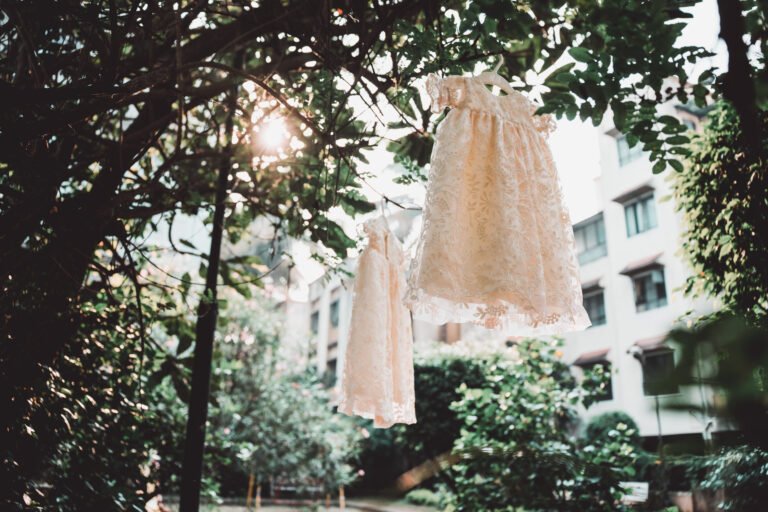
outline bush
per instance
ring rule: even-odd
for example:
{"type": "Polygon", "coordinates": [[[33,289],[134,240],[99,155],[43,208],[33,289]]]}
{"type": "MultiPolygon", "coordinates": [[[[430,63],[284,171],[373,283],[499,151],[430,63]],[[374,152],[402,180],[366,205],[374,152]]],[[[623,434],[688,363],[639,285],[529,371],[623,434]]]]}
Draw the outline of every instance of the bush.
{"type": "Polygon", "coordinates": [[[570,376],[569,368],[560,358],[557,344],[534,340],[526,340],[517,343],[511,356],[486,362],[483,384],[475,388],[461,387],[461,398],[452,406],[464,424],[454,450],[463,457],[451,470],[455,493],[452,503],[456,510],[508,511],[518,507],[535,510],[582,511],[621,510],[620,498],[623,494],[618,483],[634,476],[635,449],[631,441],[636,434],[627,424],[618,424],[606,434],[606,439],[599,444],[580,446],[569,430],[577,406],[590,397],[590,393],[579,387],[570,376]]]}
{"type": "Polygon", "coordinates": [[[428,489],[415,489],[406,494],[405,499],[408,503],[425,506],[438,507],[440,504],[440,496],[436,493],[428,489]]]}
{"type": "Polygon", "coordinates": [[[481,360],[451,356],[416,361],[414,373],[417,424],[397,427],[397,440],[402,448],[410,466],[414,466],[426,460],[451,451],[455,441],[459,436],[463,422],[451,408],[451,404],[460,398],[459,387],[463,385],[471,388],[481,385],[484,380],[484,369],[481,360]]]}
{"type": "Polygon", "coordinates": [[[768,452],[748,446],[743,446],[733,449],[723,450],[718,456],[710,458],[702,467],[706,475],[703,479],[697,481],[697,488],[713,492],[724,489],[725,501],[722,505],[722,510],[751,512],[764,511],[768,500],[768,452]]]}
{"type": "Polygon", "coordinates": [[[627,429],[633,432],[629,437],[629,442],[639,450],[641,443],[638,426],[631,416],[624,412],[618,411],[604,413],[594,417],[587,423],[584,434],[584,440],[586,444],[598,445],[610,441],[610,432],[616,429],[618,425],[622,424],[626,425],[627,429]]]}
{"type": "MultiPolygon", "coordinates": [[[[484,380],[484,367],[481,361],[474,357],[438,352],[415,358],[414,379],[417,424],[409,425],[397,425],[390,429],[372,429],[368,420],[361,421],[361,426],[369,429],[370,435],[363,444],[363,451],[360,458],[365,476],[355,485],[359,489],[380,489],[388,486],[405,471],[428,460],[451,451],[455,441],[459,436],[463,422],[451,408],[451,404],[460,398],[458,388],[463,384],[472,387],[479,386],[484,380]]],[[[444,474],[439,474],[437,479],[443,479],[444,474]]]]}

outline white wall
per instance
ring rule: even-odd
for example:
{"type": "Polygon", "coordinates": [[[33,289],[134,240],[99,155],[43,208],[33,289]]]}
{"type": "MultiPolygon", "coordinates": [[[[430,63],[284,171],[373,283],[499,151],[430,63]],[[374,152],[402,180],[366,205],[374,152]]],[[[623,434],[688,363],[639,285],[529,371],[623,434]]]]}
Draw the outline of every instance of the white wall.
{"type": "MultiPolygon", "coordinates": [[[[601,176],[598,180],[607,241],[607,256],[581,266],[582,283],[598,279],[603,287],[607,322],[603,325],[590,328],[585,331],[566,335],[565,357],[570,361],[587,352],[609,348],[608,358],[612,365],[613,379],[613,400],[597,403],[584,413],[586,417],[613,410],[622,410],[631,415],[639,425],[641,436],[654,436],[658,433],[654,397],[644,396],[641,364],[627,352],[636,341],[663,336],[690,311],[700,314],[713,310],[713,301],[692,300],[684,296],[682,289],[689,272],[680,252],[681,219],[675,211],[667,176],[673,169],[656,176],[651,172],[651,165],[645,155],[623,166],[619,166],[616,139],[607,133],[611,127],[611,123],[604,123],[599,139],[601,176]],[[629,264],[663,252],[659,260],[664,266],[665,282],[668,302],[666,306],[641,312],[636,311],[631,278],[618,273],[629,264]],[[628,238],[625,225],[624,206],[611,199],[645,184],[653,186],[658,227],[628,238]]],[[[667,435],[697,433],[702,431],[707,420],[685,412],[677,413],[662,411],[662,434],[667,435]]],[[[690,398],[700,401],[700,390],[682,391],[691,393],[690,398]]],[[[659,397],[662,405],[680,396],[659,397]]]]}

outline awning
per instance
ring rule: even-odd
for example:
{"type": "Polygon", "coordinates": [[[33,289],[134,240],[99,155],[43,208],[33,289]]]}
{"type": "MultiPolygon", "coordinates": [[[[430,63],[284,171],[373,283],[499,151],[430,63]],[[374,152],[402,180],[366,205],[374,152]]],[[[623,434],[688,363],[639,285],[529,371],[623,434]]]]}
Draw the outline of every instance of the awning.
{"type": "Polygon", "coordinates": [[[601,349],[585,353],[578,357],[572,364],[576,366],[587,366],[592,364],[604,362],[607,363],[607,355],[610,349],[601,349]]]}
{"type": "Polygon", "coordinates": [[[634,345],[641,349],[645,353],[654,352],[658,351],[667,350],[671,350],[671,349],[666,342],[668,335],[664,335],[658,336],[641,340],[635,342],[634,345]]]}
{"type": "Polygon", "coordinates": [[[604,288],[601,284],[601,278],[588,281],[581,284],[582,292],[585,293],[594,291],[604,288]]]}
{"type": "Polygon", "coordinates": [[[630,263],[623,269],[619,273],[624,275],[631,276],[647,270],[658,268],[663,268],[663,264],[659,260],[663,253],[659,253],[652,256],[641,259],[630,263]]]}
{"type": "Polygon", "coordinates": [[[646,182],[646,183],[625,192],[613,198],[612,201],[622,204],[624,204],[635,198],[655,190],[651,182],[646,182]]]}

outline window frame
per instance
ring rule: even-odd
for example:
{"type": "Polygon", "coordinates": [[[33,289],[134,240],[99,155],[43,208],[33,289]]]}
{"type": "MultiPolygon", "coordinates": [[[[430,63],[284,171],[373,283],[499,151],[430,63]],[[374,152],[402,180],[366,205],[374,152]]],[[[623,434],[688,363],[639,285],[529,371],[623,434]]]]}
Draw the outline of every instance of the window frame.
{"type": "Polygon", "coordinates": [[[625,227],[628,239],[634,237],[658,227],[658,218],[656,210],[655,193],[651,191],[638,196],[623,204],[625,221],[625,227]],[[641,227],[641,219],[639,211],[642,207],[645,218],[642,219],[643,224],[641,227]],[[632,212],[633,224],[633,228],[630,227],[630,212],[632,212]]]}
{"type": "Polygon", "coordinates": [[[605,228],[604,215],[600,214],[594,218],[583,221],[574,226],[573,230],[578,260],[580,264],[585,264],[599,259],[607,255],[607,238],[605,228]],[[591,246],[588,242],[591,234],[595,242],[591,246]],[[583,249],[579,249],[580,241],[583,241],[583,249]]]}
{"type": "Polygon", "coordinates": [[[319,334],[320,312],[316,310],[311,313],[310,318],[310,331],[313,336],[319,334]]]}
{"type": "Polygon", "coordinates": [[[332,302],[329,307],[329,318],[330,324],[332,328],[338,328],[340,321],[340,299],[337,299],[332,302]]]}
{"type": "Polygon", "coordinates": [[[582,290],[582,300],[584,309],[586,310],[592,324],[590,328],[608,324],[607,323],[607,314],[605,306],[605,290],[601,287],[597,287],[586,290],[582,290]],[[597,317],[602,319],[601,323],[596,323],[594,318],[590,313],[591,310],[587,307],[587,300],[597,296],[602,297],[602,317],[597,317]]]}
{"type": "MultiPolygon", "coordinates": [[[[636,311],[638,313],[662,308],[668,305],[668,297],[666,287],[666,276],[663,267],[652,268],[632,275],[630,277],[632,281],[634,299],[636,311]],[[652,287],[656,283],[656,296],[653,302],[646,300],[641,304],[645,305],[642,308],[638,300],[638,281],[650,278],[652,287]],[[656,273],[661,274],[661,282],[654,283],[652,276],[656,273]],[[663,297],[658,294],[659,289],[658,287],[659,283],[663,292],[663,297]]],[[[643,285],[643,293],[647,298],[648,292],[648,287],[643,285]]]]}
{"type": "Polygon", "coordinates": [[[630,147],[626,135],[622,134],[616,137],[616,145],[618,165],[621,168],[626,166],[630,163],[640,158],[644,153],[642,148],[642,144],[638,141],[634,146],[630,147]]]}
{"type": "MultiPolygon", "coordinates": [[[[663,381],[670,378],[673,373],[675,366],[675,351],[669,347],[664,347],[650,351],[644,352],[642,364],[643,392],[644,396],[649,397],[653,397],[674,395],[680,393],[680,387],[676,384],[663,381]],[[667,374],[661,377],[655,376],[649,379],[648,365],[648,361],[652,359],[658,359],[662,357],[667,357],[671,364],[665,364],[664,369],[667,374]]],[[[661,368],[660,365],[655,368],[661,368]]]]}

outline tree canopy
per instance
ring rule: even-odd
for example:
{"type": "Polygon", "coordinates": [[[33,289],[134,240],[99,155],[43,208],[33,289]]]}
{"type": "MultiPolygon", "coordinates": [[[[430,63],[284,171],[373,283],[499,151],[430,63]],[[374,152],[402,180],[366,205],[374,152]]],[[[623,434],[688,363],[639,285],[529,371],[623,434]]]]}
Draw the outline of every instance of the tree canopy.
{"type": "MultiPolygon", "coordinates": [[[[149,328],[199,283],[188,275],[171,277],[170,284],[155,281],[141,270],[156,265],[148,235],[167,231],[169,251],[203,257],[199,247],[174,235],[175,222],[185,215],[200,216],[210,226],[219,167],[233,168],[226,189],[226,238],[235,242],[256,218],[274,225],[274,253],[286,237],[305,237],[319,244],[318,258],[344,257],[354,242],[328,213],[339,208],[350,214],[372,210],[364,194],[366,150],[395,138],[390,147],[411,170],[424,163],[439,116],[430,115],[418,87],[426,73],[461,74],[503,58],[503,72],[526,92],[541,89],[542,111],[598,123],[609,110],[631,144],[641,143],[655,162],[655,171],[682,167],[676,157],[687,155],[685,129],[676,119],[657,115],[655,107],[671,98],[703,104],[708,96],[722,94],[733,102],[744,134],[758,133],[750,107],[765,104],[766,13],[755,0],[721,3],[722,32],[732,53],[727,74],[716,76],[705,66],[697,76],[688,72],[710,53],[702,47],[676,45],[695,0],[603,0],[533,0],[508,4],[487,0],[318,1],[314,0],[213,1],[0,2],[0,342],[0,377],[3,447],[4,472],[34,476],[46,457],[33,432],[41,423],[65,432],[67,420],[40,397],[48,384],[65,373],[80,390],[87,377],[88,361],[114,349],[127,350],[131,368],[141,372],[144,347],[153,342],[149,328]],[[276,127],[288,134],[282,147],[271,146],[261,134],[276,127]],[[530,70],[541,76],[543,88],[534,88],[530,70]],[[240,93],[233,103],[226,100],[235,85],[240,93]]],[[[256,258],[241,258],[221,263],[221,282],[244,291],[271,270],[256,258]]]]}

